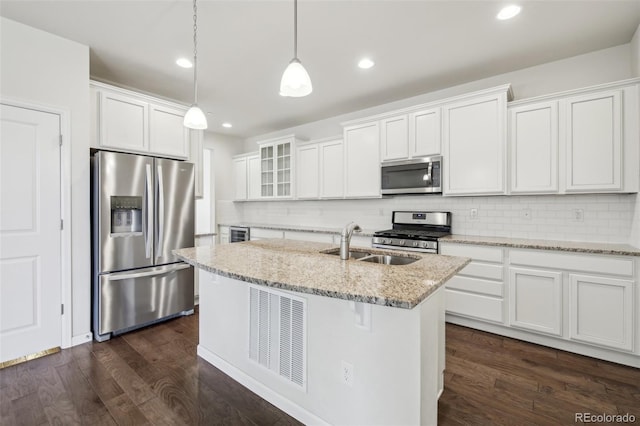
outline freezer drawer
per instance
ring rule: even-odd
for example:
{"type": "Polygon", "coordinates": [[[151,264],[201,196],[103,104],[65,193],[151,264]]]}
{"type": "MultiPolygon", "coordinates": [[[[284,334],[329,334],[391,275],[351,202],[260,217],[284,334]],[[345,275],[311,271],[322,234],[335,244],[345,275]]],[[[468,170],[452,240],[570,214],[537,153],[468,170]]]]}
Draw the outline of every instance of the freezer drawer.
{"type": "Polygon", "coordinates": [[[98,288],[94,288],[94,303],[94,338],[100,342],[109,339],[111,334],[125,331],[182,313],[192,312],[194,308],[194,268],[184,262],[162,266],[100,275],[98,288]]]}

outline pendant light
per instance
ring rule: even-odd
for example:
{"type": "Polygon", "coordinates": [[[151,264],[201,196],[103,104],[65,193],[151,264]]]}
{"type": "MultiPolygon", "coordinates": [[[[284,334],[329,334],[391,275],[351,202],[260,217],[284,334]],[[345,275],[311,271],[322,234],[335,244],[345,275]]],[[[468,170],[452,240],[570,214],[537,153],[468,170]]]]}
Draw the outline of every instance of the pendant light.
{"type": "Polygon", "coordinates": [[[197,105],[197,9],[196,0],[193,0],[193,40],[194,50],[193,69],[194,77],[193,81],[194,93],[194,102],[190,108],[184,116],[183,125],[188,128],[200,130],[207,129],[208,126],[205,114],[203,112],[197,105]]]}
{"type": "Polygon", "coordinates": [[[280,92],[280,96],[295,97],[302,97],[312,93],[312,86],[310,78],[307,72],[297,57],[297,0],[294,0],[294,56],[285,70],[281,79],[280,92]]]}

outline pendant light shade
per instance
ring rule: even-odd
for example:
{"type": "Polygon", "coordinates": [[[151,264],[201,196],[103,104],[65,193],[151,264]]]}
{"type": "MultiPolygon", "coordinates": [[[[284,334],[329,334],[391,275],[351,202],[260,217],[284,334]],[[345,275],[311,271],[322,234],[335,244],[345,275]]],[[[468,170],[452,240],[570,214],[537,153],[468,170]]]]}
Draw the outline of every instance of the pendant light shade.
{"type": "Polygon", "coordinates": [[[308,95],[312,92],[312,84],[309,75],[297,56],[297,0],[294,0],[294,56],[285,70],[282,77],[280,87],[280,95],[290,97],[302,97],[308,95]]]}
{"type": "Polygon", "coordinates": [[[198,106],[194,104],[188,110],[184,117],[183,124],[185,127],[193,129],[202,130],[207,129],[208,125],[205,114],[203,112],[198,106]]]}
{"type": "Polygon", "coordinates": [[[208,126],[205,114],[203,112],[197,105],[197,9],[196,0],[193,0],[193,23],[194,21],[193,30],[194,54],[193,66],[194,74],[194,102],[190,108],[184,116],[183,125],[188,128],[199,130],[207,129],[208,126]]]}

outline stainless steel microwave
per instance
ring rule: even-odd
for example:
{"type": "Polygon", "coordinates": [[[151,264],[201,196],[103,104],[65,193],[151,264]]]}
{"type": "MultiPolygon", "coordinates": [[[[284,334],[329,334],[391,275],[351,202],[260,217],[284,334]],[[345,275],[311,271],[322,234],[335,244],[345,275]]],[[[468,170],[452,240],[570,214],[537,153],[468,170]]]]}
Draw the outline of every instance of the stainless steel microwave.
{"type": "Polygon", "coordinates": [[[383,162],[381,165],[381,191],[382,195],[414,194],[435,193],[442,193],[442,156],[432,156],[421,158],[408,160],[383,162]]]}

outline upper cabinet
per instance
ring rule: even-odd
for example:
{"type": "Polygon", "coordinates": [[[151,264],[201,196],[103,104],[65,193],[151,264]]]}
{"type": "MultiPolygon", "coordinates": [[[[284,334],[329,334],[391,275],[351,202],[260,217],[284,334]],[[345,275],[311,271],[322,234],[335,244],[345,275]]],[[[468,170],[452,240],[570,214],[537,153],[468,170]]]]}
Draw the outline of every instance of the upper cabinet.
{"type": "Polygon", "coordinates": [[[234,193],[234,201],[256,200],[260,198],[261,184],[261,180],[260,157],[258,152],[238,155],[232,158],[232,169],[234,193]]]}
{"type": "Polygon", "coordinates": [[[511,153],[510,191],[515,194],[637,192],[639,182],[638,157],[639,153],[638,108],[638,82],[634,80],[615,83],[517,102],[509,106],[509,146],[511,153]]]}
{"type": "Polygon", "coordinates": [[[444,162],[443,177],[443,194],[448,195],[488,195],[505,193],[506,147],[506,104],[509,87],[505,86],[497,89],[493,93],[482,96],[476,96],[443,106],[443,158],[444,162]]]}
{"type": "Polygon", "coordinates": [[[345,160],[344,174],[345,172],[345,196],[357,198],[360,197],[380,197],[381,193],[380,184],[381,184],[380,171],[380,134],[378,121],[373,122],[349,126],[344,127],[345,160]]]}
{"type": "Polygon", "coordinates": [[[558,107],[556,101],[543,102],[509,108],[509,136],[511,152],[511,164],[510,189],[512,193],[556,193],[558,189],[558,107]]]}
{"type": "Polygon", "coordinates": [[[188,161],[194,164],[195,180],[195,198],[203,198],[203,184],[204,186],[203,177],[203,142],[204,132],[201,130],[190,129],[190,134],[189,138],[190,142],[190,155],[188,161]]]}
{"type": "Polygon", "coordinates": [[[268,198],[274,197],[279,198],[291,198],[293,186],[292,178],[295,172],[294,163],[294,155],[296,144],[296,138],[292,135],[284,137],[258,142],[261,165],[261,198],[268,198]]]}
{"type": "Polygon", "coordinates": [[[441,153],[441,108],[431,108],[422,110],[409,114],[409,131],[408,135],[409,139],[409,158],[422,157],[426,156],[437,155],[441,153]]]}
{"type": "Polygon", "coordinates": [[[406,159],[409,155],[408,130],[408,119],[407,114],[380,120],[380,135],[381,157],[382,161],[406,159]]]}
{"type": "Polygon", "coordinates": [[[91,146],[97,148],[111,149],[119,151],[154,155],[171,158],[186,159],[190,157],[189,130],[183,126],[182,121],[188,107],[127,90],[96,82],[91,82],[90,86],[92,111],[91,124],[92,129],[91,146]]]}
{"type": "Polygon", "coordinates": [[[298,145],[296,151],[296,199],[340,198],[344,197],[344,145],[342,139],[336,138],[329,138],[298,145]]]}
{"type": "Polygon", "coordinates": [[[298,199],[311,199],[318,198],[320,193],[319,172],[319,148],[318,144],[306,144],[297,146],[296,151],[296,161],[297,165],[296,172],[296,194],[298,199]]]}
{"type": "Polygon", "coordinates": [[[232,161],[232,165],[234,184],[234,200],[242,201],[247,199],[247,155],[235,156],[232,161]]]}

